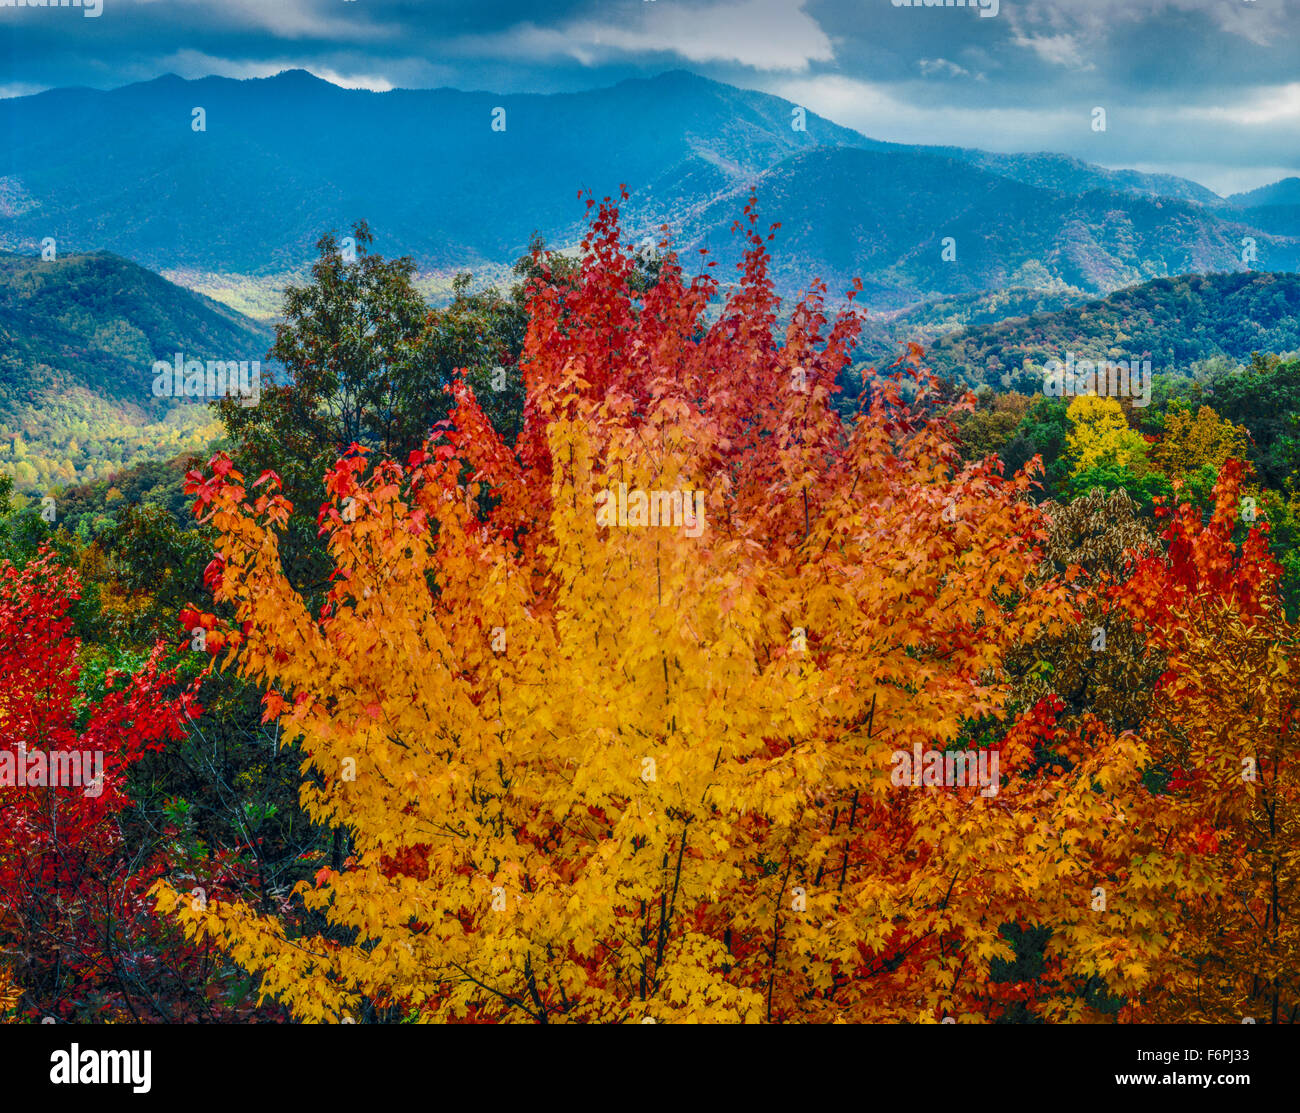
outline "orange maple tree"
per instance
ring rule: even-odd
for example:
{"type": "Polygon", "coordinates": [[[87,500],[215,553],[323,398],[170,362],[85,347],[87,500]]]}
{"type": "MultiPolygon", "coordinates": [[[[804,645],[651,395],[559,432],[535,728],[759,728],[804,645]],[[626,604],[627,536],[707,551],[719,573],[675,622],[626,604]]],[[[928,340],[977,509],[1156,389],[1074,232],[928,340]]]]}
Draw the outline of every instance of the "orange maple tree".
{"type": "Polygon", "coordinates": [[[314,933],[235,901],[195,905],[161,885],[159,906],[262,978],[262,990],[305,1019],[348,1020],[368,1003],[427,1020],[990,1020],[1029,1000],[1054,1020],[1095,1017],[1099,992],[1133,997],[1149,984],[1177,914],[1170,887],[1197,877],[1158,842],[1161,801],[1141,783],[1150,759],[1142,740],[1091,720],[1066,728],[1052,699],[1014,708],[1005,654],[1076,619],[1075,599],[1059,582],[1031,580],[1045,532],[1027,473],[1004,479],[992,461],[962,464],[951,420],[917,350],[870,384],[847,427],[830,404],[860,326],[850,310],[830,318],[818,283],[793,309],[783,336],[752,201],[740,226],[748,247],[720,316],[709,322],[716,281],[685,277],[670,253],[655,285],[636,293],[613,203],[595,210],[579,275],[564,284],[536,283],[522,362],[527,394],[524,428],[514,445],[504,443],[463,381],[450,418],[405,464],[352,450],[329,472],[322,518],[336,586],[314,615],[283,576],[277,540],[290,509],[269,472],[250,486],[224,456],[187,485],[220,537],[211,583],[236,620],[207,641],[266,689],[265,708],[303,748],[302,804],[317,822],[346,829],[352,852],[343,870],[322,870],[298,895],[331,929],[314,933]],[[1050,925],[1042,979],[1030,986],[1001,975],[1016,956],[1007,930],[1050,925]],[[921,752],[926,771],[964,768],[960,779],[899,776],[900,761],[921,752]]]}

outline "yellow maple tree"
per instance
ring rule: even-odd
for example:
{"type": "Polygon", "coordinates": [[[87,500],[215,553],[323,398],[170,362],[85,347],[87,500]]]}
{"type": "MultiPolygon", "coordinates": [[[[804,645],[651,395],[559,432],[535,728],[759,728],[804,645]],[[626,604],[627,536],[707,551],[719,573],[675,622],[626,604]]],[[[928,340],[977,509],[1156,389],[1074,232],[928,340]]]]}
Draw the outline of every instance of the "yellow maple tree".
{"type": "Polygon", "coordinates": [[[1150,1018],[1171,1022],[1294,1023],[1300,1015],[1300,846],[1300,777],[1295,760],[1300,711],[1300,639],[1278,596],[1279,573],[1260,528],[1252,528],[1239,546],[1233,541],[1241,519],[1242,464],[1234,460],[1219,473],[1213,512],[1206,523],[1197,507],[1184,503],[1170,513],[1168,556],[1153,553],[1141,562],[1119,596],[1146,628],[1150,645],[1166,656],[1165,672],[1142,732],[1165,784],[1160,799],[1169,818],[1170,839],[1183,843],[1189,860],[1210,878],[1210,884],[1176,894],[1180,924],[1148,993],[1150,1018]]]}
{"type": "Polygon", "coordinates": [[[505,446],[464,384],[448,425],[404,465],[349,453],[326,478],[331,501],[322,513],[336,585],[322,614],[311,615],[282,572],[277,537],[289,511],[270,474],[251,488],[224,457],[187,486],[220,536],[217,599],[234,606],[236,622],[208,642],[267,689],[266,710],[303,749],[302,804],[314,821],[348,831],[350,859],[297,889],[304,906],[331,925],[318,933],[237,902],[207,903],[160,883],[157,901],[192,935],[214,940],[302,1020],[346,1020],[387,1005],[421,1020],[662,1021],[995,1018],[1024,992],[993,977],[1014,955],[1006,925],[1053,924],[1048,961],[1060,987],[1043,1007],[1054,1019],[1092,1016],[1097,985],[1128,995],[1144,986],[1173,918],[1155,825],[1140,823],[1146,750],[1134,735],[1058,728],[1050,706],[1014,718],[1002,660],[1010,648],[1069,622],[1074,608],[1060,583],[1030,584],[1045,532],[1025,474],[1004,480],[992,462],[962,465],[951,425],[914,350],[896,376],[876,379],[847,430],[830,403],[858,325],[850,314],[828,323],[817,287],[795,308],[782,345],[772,340],[775,303],[752,211],[743,283],[712,326],[703,317],[715,288],[707,278],[686,284],[670,256],[656,285],[636,296],[612,205],[594,221],[578,283],[534,289],[523,365],[529,405],[519,442],[505,446]],[[955,784],[898,778],[899,754],[983,753],[994,774],[977,782],[969,763],[955,784]],[[1035,757],[1045,736],[1071,756],[1046,766],[1035,757]],[[1114,886],[1107,916],[1096,915],[1096,889],[1114,886]]]}

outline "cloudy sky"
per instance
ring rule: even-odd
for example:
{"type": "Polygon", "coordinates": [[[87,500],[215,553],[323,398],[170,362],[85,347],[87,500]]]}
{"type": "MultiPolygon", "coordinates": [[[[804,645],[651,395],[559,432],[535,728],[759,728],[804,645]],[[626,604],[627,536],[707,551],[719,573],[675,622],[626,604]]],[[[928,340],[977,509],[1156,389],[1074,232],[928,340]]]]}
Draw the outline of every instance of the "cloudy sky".
{"type": "Polygon", "coordinates": [[[109,88],[162,75],[259,77],[298,67],[341,85],[375,89],[446,86],[503,92],[573,91],[678,68],[780,95],[876,138],[915,143],[951,143],[1003,151],[1059,150],[1100,164],[1182,174],[1226,194],[1300,173],[1300,0],[979,0],[990,8],[896,7],[894,0],[101,0],[103,14],[90,19],[85,10],[18,7],[25,0],[0,0],[0,95],[19,95],[65,84],[109,88]],[[1107,108],[1108,129],[1094,133],[1090,120],[1094,106],[1107,108]]]}

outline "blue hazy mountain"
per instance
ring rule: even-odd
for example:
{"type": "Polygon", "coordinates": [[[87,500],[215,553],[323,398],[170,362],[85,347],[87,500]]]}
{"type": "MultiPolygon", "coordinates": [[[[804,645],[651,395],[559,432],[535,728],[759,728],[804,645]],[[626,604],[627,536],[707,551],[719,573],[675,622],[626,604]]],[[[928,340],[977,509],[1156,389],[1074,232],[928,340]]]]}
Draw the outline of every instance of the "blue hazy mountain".
{"type": "Polygon", "coordinates": [[[778,98],[678,71],[574,94],[509,95],[448,89],[375,92],[342,89],[299,70],[260,80],[162,78],[110,91],[70,88],[0,102],[0,246],[29,252],[48,236],[64,251],[108,250],[161,271],[276,277],[302,270],[321,231],[368,219],[384,254],[411,253],[425,271],[473,269],[513,262],[536,230],[553,246],[573,245],[581,235],[584,188],[599,198],[628,186],[627,229],[638,236],[666,221],[680,250],[707,246],[731,262],[738,246],[730,231],[750,189],[758,191],[761,221],[783,223],[778,284],[786,293],[818,274],[840,290],[854,274],[866,280],[868,303],[883,308],[1016,286],[1047,289],[1064,285],[1099,294],[1166,274],[1256,268],[1292,271],[1300,261],[1300,232],[1291,219],[1292,188],[1285,183],[1230,202],[1183,178],[1099,168],[1066,156],[910,146],[875,141],[778,98]],[[956,261],[942,261],[942,240],[955,239],[956,261]],[[1243,260],[1245,239],[1254,240],[1256,259],[1243,260]],[[194,131],[195,109],[202,109],[206,130],[194,131]]]}

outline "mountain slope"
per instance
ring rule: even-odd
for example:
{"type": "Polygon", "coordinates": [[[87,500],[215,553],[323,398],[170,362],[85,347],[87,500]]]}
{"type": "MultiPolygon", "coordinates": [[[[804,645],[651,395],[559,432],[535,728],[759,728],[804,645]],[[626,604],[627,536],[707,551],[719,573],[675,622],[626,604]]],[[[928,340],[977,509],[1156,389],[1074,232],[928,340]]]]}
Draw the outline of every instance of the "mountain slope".
{"type": "Polygon", "coordinates": [[[108,467],[205,446],[219,431],[205,405],[153,396],[153,361],[173,361],[177,351],[192,359],[262,360],[273,340],[270,330],[209,299],[196,295],[125,259],[104,252],[45,260],[0,252],[0,468],[14,475],[23,490],[102,475],[108,467]]]}
{"type": "MultiPolygon", "coordinates": [[[[776,285],[787,290],[814,274],[826,280],[833,294],[845,290],[855,274],[865,277],[864,301],[875,308],[899,308],[935,296],[967,295],[1017,286],[1048,288],[1061,284],[1094,293],[1107,293],[1153,277],[1193,272],[1243,269],[1241,242],[1246,235],[1256,239],[1259,267],[1280,270],[1300,269],[1300,239],[1251,228],[1232,210],[1212,210],[1199,204],[1095,190],[1075,196],[1012,181],[959,160],[921,153],[828,148],[799,154],[761,175],[755,188],[762,222],[782,223],[776,285]],[[943,260],[943,239],[955,239],[956,261],[943,260]]],[[[708,245],[724,265],[735,262],[738,244],[728,231],[742,198],[735,194],[716,199],[685,224],[681,241],[687,248],[708,245]]]]}
{"type": "Polygon", "coordinates": [[[169,77],[108,92],[65,90],[0,102],[0,134],[9,141],[0,171],[8,180],[0,226],[5,242],[35,245],[44,234],[67,237],[69,249],[107,248],[154,267],[190,267],[261,274],[299,266],[322,231],[366,216],[375,227],[381,252],[411,253],[429,267],[515,260],[536,228],[553,240],[572,241],[584,214],[577,190],[588,187],[602,197],[625,181],[642,195],[648,218],[677,211],[681,203],[731,187],[804,147],[866,141],[809,113],[806,132],[792,130],[789,107],[774,97],[737,90],[680,72],[579,94],[504,96],[447,89],[374,93],[339,88],[295,70],[272,79],[241,81],[213,77],[191,82],[169,77]],[[205,109],[207,131],[192,131],[193,108],[205,109]],[[493,109],[505,108],[504,131],[493,131],[493,109]]]}
{"type": "Polygon", "coordinates": [[[1215,207],[1227,204],[1222,197],[1196,182],[1166,174],[1152,174],[1131,170],[1114,170],[1087,163],[1080,159],[1052,153],[1011,154],[952,147],[923,147],[919,152],[958,159],[1018,182],[1077,196],[1098,189],[1150,198],[1165,198],[1215,207]]]}
{"type": "Polygon", "coordinates": [[[1300,349],[1300,274],[1248,272],[1159,278],[1074,307],[957,330],[934,340],[927,348],[927,361],[935,372],[973,384],[1002,385],[1002,374],[1011,374],[1018,388],[1032,390],[1041,383],[1024,367],[1041,368],[1049,359],[1064,359],[1072,351],[1077,358],[1151,359],[1153,370],[1188,374],[1193,362],[1221,354],[1243,362],[1255,351],[1280,353],[1300,349]]]}
{"type": "Polygon", "coordinates": [[[1251,191],[1231,195],[1227,200],[1229,204],[1241,209],[1252,209],[1267,206],[1300,206],[1300,177],[1288,177],[1277,182],[1251,191]]]}

